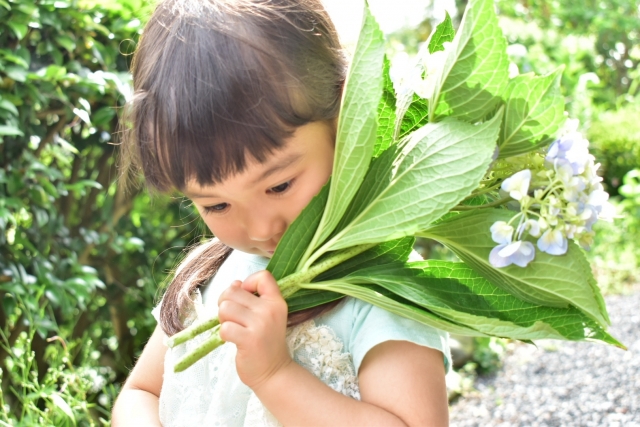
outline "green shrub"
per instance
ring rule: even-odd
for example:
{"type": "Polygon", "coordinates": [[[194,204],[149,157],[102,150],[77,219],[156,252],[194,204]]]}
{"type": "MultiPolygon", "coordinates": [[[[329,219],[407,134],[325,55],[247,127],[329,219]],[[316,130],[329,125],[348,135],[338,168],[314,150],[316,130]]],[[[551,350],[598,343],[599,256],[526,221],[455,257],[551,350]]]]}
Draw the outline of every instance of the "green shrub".
{"type": "Polygon", "coordinates": [[[618,215],[616,219],[611,223],[600,221],[595,225],[596,235],[594,245],[588,256],[593,267],[597,282],[605,293],[611,293],[624,292],[629,286],[640,282],[640,248],[637,243],[640,239],[640,169],[634,169],[626,174],[623,178],[623,185],[619,187],[620,195],[612,199],[618,215]]]}
{"type": "Polygon", "coordinates": [[[624,177],[631,170],[640,167],[640,107],[634,104],[630,104],[615,111],[605,112],[599,115],[598,119],[593,122],[587,134],[591,144],[591,151],[602,165],[600,172],[604,179],[607,189],[611,195],[616,195],[624,177]]]}
{"type": "Polygon", "coordinates": [[[0,367],[3,371],[0,421],[25,425],[64,425],[72,419],[98,424],[100,416],[108,420],[109,400],[98,396],[115,394],[156,323],[149,313],[155,301],[159,283],[172,266],[180,249],[193,240],[198,227],[189,224],[193,218],[191,207],[166,199],[152,200],[140,191],[126,192],[118,185],[114,134],[118,121],[118,112],[130,94],[129,57],[141,30],[147,2],[132,0],[80,2],[73,0],[0,0],[0,332],[0,367]],[[99,366],[106,373],[103,390],[88,388],[83,379],[99,366]],[[69,407],[74,417],[64,417],[69,407]]]}

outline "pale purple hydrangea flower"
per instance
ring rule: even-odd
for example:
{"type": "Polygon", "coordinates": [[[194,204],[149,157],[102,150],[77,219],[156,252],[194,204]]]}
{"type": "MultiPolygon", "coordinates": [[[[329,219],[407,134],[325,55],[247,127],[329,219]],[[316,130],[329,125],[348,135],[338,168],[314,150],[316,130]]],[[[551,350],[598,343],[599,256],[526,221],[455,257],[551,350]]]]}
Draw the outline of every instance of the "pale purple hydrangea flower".
{"type": "Polygon", "coordinates": [[[549,147],[545,160],[556,167],[566,165],[570,166],[574,175],[583,173],[588,163],[593,157],[588,150],[589,142],[581,136],[583,135],[576,131],[571,131],[557,140],[549,147]]]}
{"type": "Polygon", "coordinates": [[[533,219],[528,219],[521,224],[518,228],[518,235],[520,236],[526,232],[530,235],[534,237],[540,236],[541,228],[540,222],[533,219]]]}
{"type": "Polygon", "coordinates": [[[492,240],[497,243],[502,244],[506,244],[511,243],[513,233],[514,229],[504,221],[497,221],[491,226],[490,230],[492,234],[492,240]]]}
{"type": "Polygon", "coordinates": [[[510,177],[504,180],[501,185],[502,190],[508,192],[511,197],[516,200],[520,200],[524,198],[528,193],[529,187],[531,180],[531,172],[529,169],[525,169],[516,173],[510,177]]]}
{"type": "Polygon", "coordinates": [[[561,255],[565,254],[568,248],[568,242],[566,238],[559,229],[549,229],[543,233],[541,237],[538,239],[537,244],[538,248],[542,251],[552,255],[561,255]]]}
{"type": "Polygon", "coordinates": [[[608,201],[609,196],[604,190],[597,172],[600,165],[595,163],[595,158],[589,152],[589,142],[577,131],[578,121],[569,121],[565,134],[551,144],[543,158],[535,154],[508,162],[505,166],[522,164],[528,167],[513,174],[502,182],[499,193],[503,198],[507,194],[513,199],[506,206],[520,212],[508,223],[497,221],[491,228],[492,240],[499,244],[491,251],[490,261],[494,268],[514,264],[524,266],[535,257],[535,246],[524,239],[529,236],[538,238],[536,244],[539,250],[552,255],[563,255],[568,251],[569,239],[575,239],[583,248],[588,249],[593,242],[594,233],[592,227],[599,219],[610,220],[615,216],[615,211],[608,201]],[[518,224],[515,231],[510,223],[517,220],[518,224]]]}
{"type": "Polygon", "coordinates": [[[525,268],[535,257],[535,248],[531,242],[525,241],[516,241],[508,244],[502,244],[492,249],[492,250],[489,256],[489,261],[493,267],[500,268],[514,264],[525,268]]]}

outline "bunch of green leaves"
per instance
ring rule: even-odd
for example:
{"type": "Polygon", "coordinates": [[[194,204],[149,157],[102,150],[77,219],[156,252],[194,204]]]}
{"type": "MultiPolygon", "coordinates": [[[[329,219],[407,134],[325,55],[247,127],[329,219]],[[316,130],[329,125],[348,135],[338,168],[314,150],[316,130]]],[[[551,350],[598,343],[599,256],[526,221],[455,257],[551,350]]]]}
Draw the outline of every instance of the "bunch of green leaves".
{"type": "MultiPolygon", "coordinates": [[[[582,251],[574,243],[563,257],[539,253],[526,269],[515,266],[497,269],[489,265],[489,253],[495,245],[489,232],[493,222],[510,219],[515,213],[505,208],[494,187],[494,171],[490,170],[494,156],[506,158],[537,150],[553,141],[564,120],[564,103],[559,91],[561,68],[541,77],[529,74],[509,79],[505,39],[498,25],[492,0],[471,0],[456,33],[449,18],[436,28],[422,54],[421,63],[435,57],[432,53],[444,50],[443,62],[433,77],[436,87],[427,100],[411,94],[397,99],[388,74],[389,63],[384,60],[383,36],[366,8],[363,26],[345,88],[338,127],[334,165],[331,180],[294,221],[283,236],[267,268],[275,276],[292,312],[350,295],[394,313],[449,332],[473,336],[494,336],[525,340],[549,338],[577,340],[592,339],[622,346],[604,330],[609,322],[604,303],[582,251]],[[452,250],[462,262],[432,260],[408,262],[416,235],[436,240],[452,250]]],[[[203,344],[176,364],[180,371],[221,343],[216,330],[203,344]]],[[[216,325],[217,318],[194,326],[172,337],[168,345],[175,345],[216,325]]]]}

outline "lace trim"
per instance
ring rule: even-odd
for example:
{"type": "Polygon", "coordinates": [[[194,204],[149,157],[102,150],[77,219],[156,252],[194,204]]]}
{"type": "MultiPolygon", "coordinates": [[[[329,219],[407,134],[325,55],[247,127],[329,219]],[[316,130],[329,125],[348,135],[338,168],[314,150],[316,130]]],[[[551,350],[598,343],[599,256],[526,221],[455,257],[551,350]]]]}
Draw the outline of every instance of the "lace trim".
{"type": "MultiPolygon", "coordinates": [[[[312,319],[288,330],[286,339],[290,354],[294,360],[337,392],[355,399],[360,400],[360,396],[358,383],[350,353],[342,352],[343,344],[331,328],[325,325],[316,326],[312,319]]],[[[280,427],[281,425],[273,415],[261,403],[252,392],[247,408],[247,414],[244,426],[280,427]]]]}
{"type": "Polygon", "coordinates": [[[316,326],[314,320],[310,320],[290,329],[287,335],[287,343],[292,356],[300,365],[304,367],[326,384],[336,391],[347,396],[360,400],[359,388],[357,378],[352,360],[351,354],[343,351],[343,343],[329,326],[324,325],[316,326]]]}
{"type": "MultiPolygon", "coordinates": [[[[184,354],[205,339],[207,334],[203,334],[182,346],[169,350],[166,357],[163,387],[160,398],[160,416],[164,427],[202,425],[252,427],[256,426],[271,427],[281,426],[277,420],[260,401],[254,393],[240,381],[235,370],[236,347],[231,344],[225,344],[182,373],[176,374],[172,371],[174,363],[184,354]]],[[[360,396],[357,378],[350,353],[343,351],[343,343],[330,327],[324,325],[316,326],[314,320],[310,320],[287,330],[287,344],[291,355],[294,360],[337,392],[360,401],[360,396]]]]}

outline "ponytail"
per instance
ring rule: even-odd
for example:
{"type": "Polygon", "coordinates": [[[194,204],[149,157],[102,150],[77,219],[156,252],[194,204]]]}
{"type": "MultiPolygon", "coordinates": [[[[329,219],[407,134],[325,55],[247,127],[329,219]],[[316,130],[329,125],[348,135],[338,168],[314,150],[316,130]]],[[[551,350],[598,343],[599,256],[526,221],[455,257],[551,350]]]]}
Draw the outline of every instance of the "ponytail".
{"type": "Polygon", "coordinates": [[[188,313],[192,312],[193,304],[192,296],[195,291],[217,273],[221,266],[231,253],[233,249],[216,239],[212,240],[199,246],[191,252],[178,268],[176,274],[167,289],[163,297],[160,313],[160,325],[167,336],[172,336],[185,328],[184,321],[188,313]]]}

